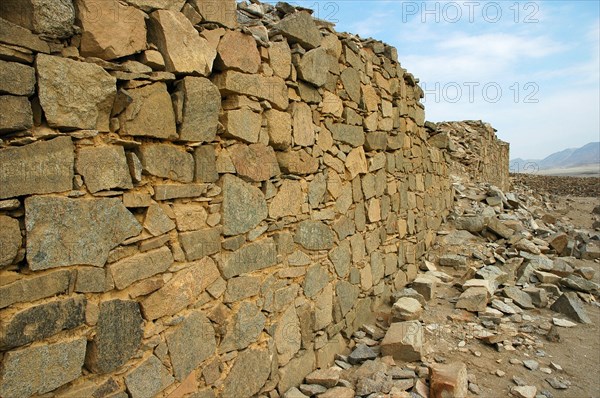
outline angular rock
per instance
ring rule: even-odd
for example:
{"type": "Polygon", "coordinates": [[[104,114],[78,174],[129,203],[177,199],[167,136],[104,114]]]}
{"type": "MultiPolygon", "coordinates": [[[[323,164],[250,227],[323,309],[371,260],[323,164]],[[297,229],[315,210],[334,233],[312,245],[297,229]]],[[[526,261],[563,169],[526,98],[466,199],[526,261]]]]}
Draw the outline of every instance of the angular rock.
{"type": "Polygon", "coordinates": [[[345,166],[350,175],[350,179],[354,179],[357,175],[361,174],[365,174],[368,172],[368,168],[366,158],[363,147],[361,146],[352,150],[351,150],[346,159],[345,166]]]}
{"type": "Polygon", "coordinates": [[[154,236],[158,236],[162,235],[175,228],[175,224],[165,213],[162,206],[158,204],[151,204],[148,208],[144,222],[144,228],[154,236]]]}
{"type": "Polygon", "coordinates": [[[86,300],[84,296],[77,296],[63,300],[57,300],[31,307],[16,313],[9,317],[5,318],[0,326],[0,350],[7,350],[50,337],[64,330],[70,330],[82,325],[85,321],[85,312],[86,300]]]}
{"type": "Polygon", "coordinates": [[[286,391],[295,385],[299,385],[307,374],[314,370],[316,360],[314,350],[309,349],[304,351],[298,356],[291,360],[286,366],[279,368],[279,372],[280,380],[278,386],[278,391],[286,391]]]}
{"type": "Polygon", "coordinates": [[[129,393],[132,398],[150,398],[154,397],[160,392],[173,383],[174,379],[169,371],[156,356],[151,355],[128,374],[125,378],[125,384],[129,393]]]}
{"type": "Polygon", "coordinates": [[[194,152],[195,170],[195,181],[208,183],[217,181],[219,177],[216,165],[216,153],[213,145],[203,145],[196,148],[194,152]]]}
{"type": "Polygon", "coordinates": [[[331,389],[330,389],[326,392],[322,394],[319,395],[319,398],[354,398],[355,396],[355,392],[356,391],[351,388],[347,387],[335,387],[331,389]]]}
{"type": "Polygon", "coordinates": [[[285,173],[300,175],[308,175],[317,172],[319,165],[319,160],[313,157],[303,150],[297,150],[299,151],[281,152],[276,153],[277,160],[281,169],[285,173]]]}
{"type": "Polygon", "coordinates": [[[238,175],[248,180],[256,182],[266,181],[280,174],[280,171],[275,152],[272,147],[257,143],[258,144],[246,145],[242,144],[234,145],[228,148],[231,160],[235,167],[238,175]]]}
{"type": "Polygon", "coordinates": [[[313,19],[307,12],[296,12],[287,16],[275,25],[275,28],[281,31],[286,38],[292,43],[298,43],[308,49],[316,48],[321,44],[322,36],[313,19]]]}
{"type": "Polygon", "coordinates": [[[85,355],[86,345],[86,337],[68,338],[57,343],[25,348],[4,353],[3,365],[0,371],[0,396],[8,398],[27,397],[38,394],[44,394],[51,391],[80,377],[85,355]]]}
{"type": "Polygon", "coordinates": [[[365,361],[374,359],[378,356],[376,352],[371,348],[365,344],[361,343],[362,344],[358,344],[351,354],[348,357],[348,362],[355,365],[362,363],[365,361]]]}
{"type": "Polygon", "coordinates": [[[361,87],[360,82],[361,82],[359,73],[353,68],[346,68],[341,74],[341,79],[344,87],[351,100],[358,104],[361,100],[361,87]]]}
{"type": "Polygon", "coordinates": [[[546,240],[549,242],[550,247],[552,247],[556,252],[559,255],[563,253],[567,247],[569,240],[568,235],[567,235],[563,233],[556,233],[552,235],[546,240]]]}
{"type": "Polygon", "coordinates": [[[272,200],[269,206],[269,216],[274,219],[280,218],[286,216],[293,216],[302,213],[302,205],[304,202],[304,196],[302,190],[301,183],[296,181],[288,180],[284,180],[278,192],[272,200]]]}
{"type": "Polygon", "coordinates": [[[248,276],[241,276],[230,279],[227,283],[227,287],[223,299],[225,303],[230,303],[239,301],[259,294],[261,281],[260,277],[248,276]]]}
{"type": "Polygon", "coordinates": [[[269,136],[269,145],[278,150],[285,150],[290,147],[292,134],[291,125],[291,115],[286,112],[282,112],[275,110],[268,110],[265,114],[267,122],[267,129],[269,136]]]}
{"type": "Polygon", "coordinates": [[[270,42],[269,53],[269,57],[270,65],[276,75],[286,80],[289,77],[291,69],[291,51],[287,41],[284,40],[279,42],[270,42]]]}
{"type": "Polygon", "coordinates": [[[151,14],[148,27],[148,40],[157,46],[165,61],[165,67],[168,72],[191,74],[197,73],[204,77],[210,75],[216,55],[216,50],[210,46],[207,40],[201,37],[188,19],[181,13],[168,10],[157,10],[151,14]]]}
{"type": "Polygon", "coordinates": [[[165,83],[159,82],[129,90],[128,91],[133,101],[119,117],[121,129],[119,134],[134,136],[145,136],[163,139],[177,139],[176,122],[171,99],[166,87],[165,83]]]}
{"type": "Polygon", "coordinates": [[[98,3],[93,0],[75,0],[77,11],[77,20],[82,29],[80,52],[83,57],[96,57],[107,60],[119,58],[140,52],[146,49],[146,14],[134,7],[124,5],[115,0],[104,0],[101,10],[98,7],[98,3]]]}
{"type": "Polygon", "coordinates": [[[358,297],[360,290],[358,287],[344,280],[341,280],[336,283],[336,296],[339,301],[339,305],[342,315],[345,316],[353,307],[358,297]]]}
{"type": "Polygon", "coordinates": [[[447,266],[457,268],[462,268],[466,266],[467,262],[466,260],[467,260],[465,256],[453,254],[444,254],[446,255],[442,255],[439,259],[439,264],[442,266],[447,266]]]}
{"type": "Polygon", "coordinates": [[[537,388],[534,386],[516,386],[511,389],[511,392],[515,397],[520,398],[535,398],[537,393],[537,388]]]}
{"type": "Polygon", "coordinates": [[[252,302],[244,301],[240,306],[232,321],[230,321],[227,327],[227,332],[218,349],[222,352],[245,349],[251,344],[257,341],[265,326],[266,318],[258,307],[252,302]]]}
{"type": "Polygon", "coordinates": [[[24,302],[29,302],[53,296],[57,294],[63,293],[68,290],[74,276],[71,270],[59,270],[55,271],[20,279],[12,283],[0,286],[0,309],[7,307],[15,303],[24,302]]]}
{"type": "Polygon", "coordinates": [[[576,293],[572,292],[568,292],[561,295],[550,307],[553,311],[561,313],[578,322],[587,324],[591,323],[591,320],[586,312],[582,301],[578,297],[576,293]]]}
{"type": "Polygon", "coordinates": [[[301,337],[299,320],[294,305],[291,305],[282,315],[275,329],[274,337],[278,355],[279,366],[282,366],[288,363],[299,350],[301,347],[301,337]]]}
{"type": "Polygon", "coordinates": [[[229,137],[235,138],[247,143],[254,143],[258,142],[261,126],[262,118],[260,114],[246,108],[244,108],[225,112],[221,120],[222,124],[225,129],[225,135],[229,137]]]}
{"type": "Polygon", "coordinates": [[[481,216],[463,216],[461,217],[457,217],[455,221],[454,221],[456,228],[462,230],[466,230],[472,233],[478,233],[482,231],[486,226],[485,217],[481,216]]]}
{"type": "Polygon", "coordinates": [[[144,172],[156,176],[170,179],[174,181],[185,182],[192,182],[194,178],[194,160],[192,155],[184,150],[176,146],[165,144],[145,144],[140,147],[139,152],[139,157],[143,167],[144,172]]]}
{"type": "Polygon", "coordinates": [[[298,75],[301,79],[310,83],[317,87],[321,87],[326,84],[328,77],[329,70],[335,61],[327,52],[324,48],[316,48],[309,51],[303,55],[298,65],[297,64],[298,75]]]}
{"type": "Polygon", "coordinates": [[[25,200],[27,240],[27,259],[31,270],[38,270],[71,265],[92,265],[100,267],[104,265],[108,257],[108,252],[126,239],[140,233],[142,228],[133,215],[127,210],[119,199],[70,199],[58,197],[43,196],[33,196],[25,200]]]}
{"type": "Polygon", "coordinates": [[[436,297],[437,287],[439,280],[435,278],[428,275],[418,275],[411,285],[414,290],[419,294],[427,301],[429,301],[436,297]]]}
{"type": "Polygon", "coordinates": [[[313,384],[317,384],[323,386],[327,388],[332,388],[336,386],[340,377],[340,370],[335,368],[331,368],[327,369],[318,369],[307,375],[305,379],[306,383],[313,384]]]}
{"type": "Polygon", "coordinates": [[[247,232],[254,228],[263,220],[267,217],[268,211],[266,201],[261,191],[257,188],[232,175],[225,175],[223,178],[223,202],[222,206],[223,228],[223,234],[227,236],[235,235],[247,232]]]}
{"type": "Polygon", "coordinates": [[[246,73],[253,74],[258,72],[261,64],[261,58],[254,38],[250,35],[237,31],[228,31],[220,40],[217,50],[217,58],[215,63],[215,67],[220,70],[224,70],[231,69],[246,73]]]}
{"type": "Polygon", "coordinates": [[[143,322],[138,303],[134,301],[116,300],[102,302],[100,306],[98,320],[96,327],[96,334],[94,338],[88,345],[85,362],[87,368],[96,373],[102,374],[111,372],[119,368],[135,354],[140,346],[143,335],[142,326],[143,322]]]}
{"type": "Polygon", "coordinates": [[[228,0],[220,1],[217,5],[211,0],[192,0],[191,2],[206,22],[214,22],[232,29],[237,27],[237,23],[236,4],[235,0],[228,0]]]}
{"type": "Polygon", "coordinates": [[[365,141],[365,134],[361,126],[355,126],[339,123],[329,125],[328,127],[332,134],[334,140],[339,141],[345,144],[348,144],[354,147],[358,147],[364,145],[365,141]]]}
{"type": "Polygon", "coordinates": [[[116,79],[110,75],[101,67],[90,63],[80,62],[65,58],[40,54],[36,57],[36,66],[38,81],[39,100],[48,124],[52,127],[71,129],[90,129],[108,132],[110,114],[116,95],[116,79]]]}
{"type": "Polygon", "coordinates": [[[395,360],[409,362],[417,361],[421,359],[421,352],[424,338],[422,326],[419,321],[408,321],[406,322],[392,323],[381,343],[381,354],[392,356],[395,360]]]}
{"type": "Polygon", "coordinates": [[[195,231],[184,232],[179,235],[182,246],[188,261],[193,261],[215,253],[219,252],[221,247],[220,228],[210,228],[208,229],[203,229],[195,231]]]}
{"type": "Polygon", "coordinates": [[[111,264],[108,267],[111,273],[117,289],[121,290],[137,281],[145,279],[165,271],[173,264],[174,260],[171,251],[167,246],[162,248],[147,252],[138,254],[121,260],[111,264]]]}
{"type": "Polygon", "coordinates": [[[600,285],[596,284],[596,283],[583,278],[577,275],[570,275],[560,280],[560,285],[575,290],[587,293],[591,293],[596,294],[600,293],[600,285]]]}
{"type": "Polygon", "coordinates": [[[310,146],[314,145],[315,139],[315,134],[312,116],[312,112],[309,105],[300,102],[292,104],[293,130],[294,145],[299,146],[310,146]]]}
{"type": "Polygon", "coordinates": [[[402,297],[397,300],[393,305],[391,314],[392,318],[392,322],[397,322],[413,320],[418,320],[423,313],[423,309],[419,301],[413,298],[407,297],[402,297]]]}
{"type": "Polygon", "coordinates": [[[185,141],[212,142],[216,136],[219,119],[219,113],[221,106],[221,96],[217,87],[209,79],[198,77],[187,76],[177,84],[177,89],[183,98],[182,117],[178,127],[179,139],[185,141]]]}
{"type": "MultiPolygon", "coordinates": [[[[30,31],[30,30],[17,25],[2,18],[0,21],[0,42],[24,48],[43,53],[49,53],[50,51],[48,44],[30,31]]],[[[3,0],[2,5],[6,4],[6,7],[16,12],[20,16],[17,18],[21,18],[20,7],[16,7],[10,2],[4,2],[3,0]]],[[[31,62],[32,57],[28,57],[27,62],[31,62]]]]}
{"type": "Polygon", "coordinates": [[[22,243],[22,239],[21,232],[18,220],[8,216],[0,215],[0,267],[12,264],[17,255],[22,243]]]}
{"type": "Polygon", "coordinates": [[[77,278],[75,284],[75,291],[83,293],[100,293],[105,292],[114,288],[114,284],[107,276],[106,270],[102,268],[92,267],[81,267],[77,269],[77,278]]]}
{"type": "Polygon", "coordinates": [[[277,255],[275,243],[271,238],[268,238],[246,245],[232,253],[223,254],[223,260],[221,266],[221,271],[225,279],[229,279],[236,276],[273,266],[277,263],[277,255]]]}
{"type": "Polygon", "coordinates": [[[222,393],[222,398],[228,398],[249,397],[254,395],[259,392],[268,379],[271,368],[271,356],[267,348],[252,348],[241,352],[236,359],[230,372],[224,381],[224,385],[222,393]]]}
{"type": "Polygon", "coordinates": [[[333,248],[334,240],[334,234],[330,227],[319,221],[305,220],[298,224],[295,236],[294,238],[295,242],[301,245],[308,250],[325,250],[333,248]]]}
{"type": "MultiPolygon", "coordinates": [[[[36,81],[35,74],[35,69],[29,66],[14,62],[7,62],[0,60],[0,94],[5,94],[28,97],[34,94],[36,81]]],[[[3,2],[0,8],[6,3],[3,2]]]]}
{"type": "Polygon", "coordinates": [[[115,188],[129,189],[133,188],[131,177],[127,163],[124,150],[122,146],[105,146],[101,147],[84,147],[80,149],[77,158],[76,166],[77,170],[83,177],[88,190],[92,193],[115,188]]]}
{"type": "Polygon", "coordinates": [[[197,230],[207,227],[206,222],[208,215],[204,207],[198,203],[192,203],[188,204],[177,204],[172,207],[175,214],[177,229],[183,232],[197,230]]]}
{"type": "Polygon", "coordinates": [[[304,293],[306,297],[311,298],[317,294],[329,283],[330,279],[329,273],[327,272],[326,268],[319,264],[314,264],[308,268],[304,281],[304,293]]]}
{"type": "Polygon", "coordinates": [[[479,278],[489,281],[495,292],[499,287],[499,286],[507,282],[509,278],[509,275],[496,266],[491,265],[482,268],[478,270],[476,276],[479,278]]]}
{"type": "Polygon", "coordinates": [[[485,311],[488,303],[489,293],[487,289],[483,287],[470,287],[463,292],[459,298],[455,306],[457,308],[464,309],[468,311],[475,312],[480,312],[485,311]]]}
{"type": "Polygon", "coordinates": [[[43,37],[65,39],[73,35],[74,31],[73,27],[75,18],[75,11],[72,2],[68,1],[26,0],[4,0],[0,5],[0,15],[5,19],[43,36],[43,37]]]}
{"type": "Polygon", "coordinates": [[[66,191],[72,189],[74,156],[74,147],[70,138],[66,137],[60,137],[49,141],[42,141],[21,147],[13,147],[0,150],[0,162],[2,166],[0,173],[0,199],[31,194],[40,194],[66,191]]]}
{"type": "Polygon", "coordinates": [[[172,199],[183,198],[194,198],[199,197],[206,192],[207,188],[207,184],[187,184],[183,185],[169,184],[159,184],[154,185],[155,194],[154,195],[154,199],[161,201],[172,199]]]}
{"type": "Polygon", "coordinates": [[[430,397],[433,398],[454,397],[459,398],[466,398],[468,393],[468,387],[467,368],[464,363],[453,363],[449,364],[436,364],[430,367],[429,373],[430,379],[430,397]]]}
{"type": "Polygon", "coordinates": [[[256,75],[245,74],[237,71],[229,70],[214,76],[213,81],[220,91],[222,95],[238,94],[257,97],[268,101],[277,109],[283,111],[287,109],[289,101],[288,96],[288,90],[284,80],[277,76],[267,77],[256,75]]]}
{"type": "Polygon", "coordinates": [[[0,135],[8,132],[26,130],[33,127],[33,116],[31,104],[26,97],[7,96],[0,96],[0,135]]]}
{"type": "Polygon", "coordinates": [[[535,308],[531,299],[531,297],[520,289],[514,286],[508,286],[503,289],[503,294],[508,298],[512,299],[515,304],[524,309],[531,309],[535,308]]]}
{"type": "Polygon", "coordinates": [[[176,380],[182,381],[203,361],[212,355],[215,351],[216,347],[215,332],[209,319],[200,311],[196,310],[189,315],[179,324],[165,333],[166,340],[173,367],[176,380]]]}
{"type": "Polygon", "coordinates": [[[514,232],[515,231],[508,227],[501,221],[496,218],[491,218],[488,222],[487,228],[489,229],[496,234],[505,239],[509,239],[514,233],[514,232]]]}

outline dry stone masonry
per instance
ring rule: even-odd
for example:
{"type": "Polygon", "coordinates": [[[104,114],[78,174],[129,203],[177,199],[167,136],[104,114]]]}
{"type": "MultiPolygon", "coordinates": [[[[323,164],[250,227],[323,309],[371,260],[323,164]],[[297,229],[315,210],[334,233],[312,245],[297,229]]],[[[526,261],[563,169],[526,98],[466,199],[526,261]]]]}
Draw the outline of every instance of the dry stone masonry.
{"type": "MultiPolygon", "coordinates": [[[[377,307],[417,277],[418,264],[454,201],[449,175],[452,150],[427,133],[418,81],[399,65],[396,49],[380,42],[335,32],[331,24],[313,18],[308,10],[284,4],[236,3],[232,0],[3,0],[0,5],[0,319],[0,397],[13,398],[45,394],[58,397],[241,397],[282,395],[316,369],[329,367],[355,331],[372,318],[377,307]]],[[[390,356],[405,341],[389,341],[390,356]]],[[[398,314],[410,323],[419,315],[398,314]]],[[[478,173],[486,173],[487,165],[477,165],[478,173]]],[[[504,169],[503,151],[496,162],[504,169]]]]}

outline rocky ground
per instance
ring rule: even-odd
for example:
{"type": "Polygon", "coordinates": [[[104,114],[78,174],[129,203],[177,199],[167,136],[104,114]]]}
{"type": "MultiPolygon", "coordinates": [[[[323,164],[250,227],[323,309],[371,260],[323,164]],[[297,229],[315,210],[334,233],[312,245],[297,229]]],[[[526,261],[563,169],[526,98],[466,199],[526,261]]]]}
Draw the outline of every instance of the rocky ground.
{"type": "MultiPolygon", "coordinates": [[[[519,181],[514,181],[514,191],[506,194],[494,187],[456,183],[456,204],[454,212],[439,235],[436,245],[421,265],[421,273],[411,285],[395,294],[389,307],[381,309],[375,325],[366,325],[355,334],[347,356],[340,355],[332,368],[316,371],[307,376],[304,384],[285,393],[285,398],[322,397],[328,398],[377,397],[486,397],[567,398],[600,397],[600,306],[597,301],[600,291],[600,204],[597,198],[553,196],[525,186],[519,181]]],[[[582,193],[588,188],[584,185],[572,189],[582,193]]],[[[546,181],[544,186],[552,186],[552,181],[546,181]]],[[[565,188],[553,187],[558,192],[565,188]]]]}
{"type": "Polygon", "coordinates": [[[517,184],[523,184],[538,192],[544,191],[554,195],[593,198],[600,198],[600,180],[597,176],[583,177],[561,176],[552,176],[537,174],[511,174],[513,181],[517,184]]]}

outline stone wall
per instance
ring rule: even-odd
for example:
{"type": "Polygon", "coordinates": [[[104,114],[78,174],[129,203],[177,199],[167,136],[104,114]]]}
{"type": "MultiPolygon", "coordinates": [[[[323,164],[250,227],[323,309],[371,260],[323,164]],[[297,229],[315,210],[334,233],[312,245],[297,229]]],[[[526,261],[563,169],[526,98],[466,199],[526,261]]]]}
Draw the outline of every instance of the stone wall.
{"type": "Polygon", "coordinates": [[[347,337],[372,318],[375,310],[392,292],[415,278],[420,259],[452,204],[447,155],[427,143],[421,90],[412,76],[400,67],[394,47],[333,31],[332,26],[286,4],[237,6],[234,1],[176,0],[63,0],[49,3],[41,0],[2,0],[0,8],[0,88],[0,397],[9,398],[39,395],[65,397],[245,397],[283,393],[316,367],[326,367],[345,346],[347,337]]]}
{"type": "Polygon", "coordinates": [[[509,169],[509,144],[496,138],[496,130],[490,124],[479,121],[463,121],[457,122],[425,123],[429,136],[428,143],[438,148],[447,150],[451,158],[450,169],[452,175],[473,181],[492,184],[504,191],[510,190],[509,169]]]}

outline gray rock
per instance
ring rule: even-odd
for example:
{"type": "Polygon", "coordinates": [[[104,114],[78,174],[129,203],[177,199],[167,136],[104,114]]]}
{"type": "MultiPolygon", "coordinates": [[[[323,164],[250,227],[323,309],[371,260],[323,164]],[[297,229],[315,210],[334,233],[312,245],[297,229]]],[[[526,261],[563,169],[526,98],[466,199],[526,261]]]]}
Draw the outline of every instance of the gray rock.
{"type": "Polygon", "coordinates": [[[249,397],[257,394],[267,381],[271,370],[270,364],[272,360],[268,349],[264,348],[252,348],[241,352],[236,359],[230,372],[224,381],[222,395],[223,398],[228,398],[249,397]]]}
{"type": "Polygon", "coordinates": [[[140,233],[142,228],[134,216],[127,210],[119,199],[70,199],[58,197],[49,197],[36,196],[25,199],[27,242],[27,259],[31,270],[38,270],[71,265],[85,265],[104,266],[107,259],[109,251],[126,239],[140,233]]]}
{"type": "Polygon", "coordinates": [[[0,163],[3,167],[0,171],[0,199],[31,194],[41,194],[67,191],[72,189],[73,183],[74,147],[69,137],[61,137],[48,141],[42,141],[21,147],[13,147],[0,150],[0,163]]]}
{"type": "Polygon", "coordinates": [[[220,352],[226,352],[244,349],[253,343],[257,341],[265,326],[266,318],[255,304],[251,302],[245,301],[241,305],[232,320],[227,327],[227,331],[219,347],[220,352]]]}
{"type": "Polygon", "coordinates": [[[457,229],[464,230],[474,233],[478,233],[482,231],[486,226],[486,222],[485,217],[481,216],[460,216],[462,217],[457,217],[454,223],[457,229]]]}
{"type": "Polygon", "coordinates": [[[300,354],[283,367],[279,368],[279,374],[280,380],[278,386],[278,391],[287,391],[293,386],[301,384],[305,376],[315,369],[316,358],[313,349],[307,349],[300,354]]]}
{"type": "Polygon", "coordinates": [[[202,184],[187,184],[183,185],[169,184],[156,184],[154,187],[155,192],[154,199],[162,201],[171,199],[184,198],[193,198],[198,197],[205,193],[208,185],[202,184]]]}
{"type": "Polygon", "coordinates": [[[142,326],[143,322],[138,302],[116,299],[100,303],[99,312],[95,338],[88,344],[85,362],[87,368],[96,373],[102,374],[111,372],[117,369],[127,362],[137,351],[140,346],[143,335],[142,326]]]}
{"type": "Polygon", "coordinates": [[[140,280],[145,279],[165,271],[173,264],[174,260],[171,251],[167,246],[162,248],[139,254],[123,259],[109,265],[108,268],[113,278],[116,287],[120,290],[125,288],[135,282],[140,280]]]}
{"type": "Polygon", "coordinates": [[[221,265],[221,270],[224,278],[229,279],[233,277],[272,266],[277,263],[277,255],[275,243],[270,237],[244,246],[232,253],[223,253],[223,260],[221,265]]]}
{"type": "Polygon", "coordinates": [[[340,309],[343,317],[354,307],[360,291],[359,287],[352,284],[344,280],[341,280],[336,283],[335,289],[336,291],[336,296],[339,302],[340,309]]]}
{"type": "Polygon", "coordinates": [[[180,233],[179,238],[188,261],[193,261],[218,252],[220,251],[221,243],[220,228],[209,228],[200,230],[180,233]]]}
{"type": "Polygon", "coordinates": [[[361,100],[361,82],[359,73],[353,68],[346,68],[341,74],[341,79],[345,89],[349,96],[351,100],[359,104],[361,100]]]}
{"type": "Polygon", "coordinates": [[[0,96],[0,134],[16,131],[20,131],[30,129],[33,125],[33,116],[31,104],[26,97],[19,97],[7,95],[5,96],[0,96]]]}
{"type": "Polygon", "coordinates": [[[216,136],[219,119],[219,113],[221,105],[221,96],[217,87],[209,80],[205,78],[187,76],[177,84],[177,88],[183,97],[182,120],[178,127],[179,135],[179,140],[188,141],[212,142],[216,136]]]}
{"type": "Polygon", "coordinates": [[[216,345],[215,332],[209,320],[201,311],[197,310],[185,318],[182,323],[170,329],[164,334],[167,342],[176,380],[183,381],[203,361],[215,353],[216,345]]]}
{"type": "Polygon", "coordinates": [[[328,127],[332,134],[334,140],[356,147],[364,145],[365,141],[365,134],[361,126],[354,126],[346,124],[338,123],[330,124],[328,127]]]}
{"type": "MultiPolygon", "coordinates": [[[[18,96],[23,96],[27,97],[32,95],[35,91],[35,85],[36,81],[35,74],[35,69],[29,66],[14,62],[7,62],[0,60],[0,94],[6,94],[18,96]]],[[[1,2],[0,11],[5,4],[5,2],[1,2]]]]}
{"type": "Polygon", "coordinates": [[[144,136],[162,139],[169,139],[174,140],[178,138],[176,127],[176,121],[172,101],[165,83],[159,82],[152,84],[128,90],[133,102],[127,106],[126,110],[119,115],[120,129],[119,133],[123,135],[138,136],[144,136]]]}
{"type": "Polygon", "coordinates": [[[329,253],[329,258],[333,264],[337,274],[340,278],[344,278],[348,275],[351,262],[351,257],[350,244],[348,240],[344,240],[337,246],[332,249],[329,253]]]}
{"type": "Polygon", "coordinates": [[[144,223],[144,227],[148,232],[154,236],[158,236],[166,233],[174,229],[176,225],[167,215],[163,209],[161,205],[154,203],[149,206],[146,212],[144,223]]]}
{"type": "Polygon", "coordinates": [[[290,14],[275,25],[275,28],[281,31],[291,43],[298,43],[308,49],[316,48],[321,44],[322,36],[313,19],[307,12],[298,12],[296,13],[290,14]]]}
{"type": "Polygon", "coordinates": [[[231,279],[227,281],[227,286],[223,300],[226,303],[231,303],[242,300],[246,298],[254,296],[258,294],[260,290],[261,278],[254,276],[239,276],[231,279]]]}
{"type": "Polygon", "coordinates": [[[504,284],[504,283],[508,282],[509,275],[496,266],[492,265],[484,267],[477,271],[476,276],[479,278],[490,281],[492,288],[496,291],[500,285],[504,284]]]}
{"type": "Polygon", "coordinates": [[[0,215],[0,267],[12,264],[12,263],[17,255],[22,243],[22,239],[21,232],[18,220],[8,216],[0,215]]]}
{"type": "Polygon", "coordinates": [[[38,78],[39,99],[48,123],[51,127],[64,128],[90,129],[109,132],[109,118],[116,95],[116,79],[99,66],[91,63],[79,62],[65,58],[40,54],[36,57],[36,67],[38,78]]]}
{"type": "Polygon", "coordinates": [[[538,369],[539,368],[539,364],[537,361],[533,360],[525,360],[524,359],[523,364],[527,369],[534,371],[538,369]]]}
{"type": "Polygon", "coordinates": [[[304,293],[306,297],[311,298],[317,294],[329,283],[330,279],[329,273],[325,267],[319,264],[314,264],[308,268],[304,281],[304,293]]]}
{"type": "Polygon", "coordinates": [[[443,266],[448,266],[456,268],[461,268],[466,266],[467,262],[466,260],[467,260],[465,256],[452,254],[444,254],[446,255],[442,255],[439,259],[439,264],[443,266]]]}
{"type": "Polygon", "coordinates": [[[68,330],[73,329],[83,324],[85,320],[85,310],[86,300],[84,296],[77,296],[63,300],[57,300],[28,308],[18,312],[11,316],[4,319],[2,325],[0,325],[0,350],[7,350],[52,336],[63,330],[68,330]]]}
{"type": "Polygon", "coordinates": [[[301,336],[300,325],[296,310],[294,305],[290,305],[284,312],[276,325],[275,330],[274,337],[278,355],[279,366],[282,366],[288,363],[301,348],[301,336]]]}
{"type": "Polygon", "coordinates": [[[0,310],[15,303],[24,302],[30,302],[49,297],[65,292],[70,288],[71,281],[74,277],[72,270],[56,270],[58,271],[49,272],[42,275],[35,275],[17,280],[15,282],[0,286],[0,310]]]}
{"type": "Polygon", "coordinates": [[[514,286],[508,286],[503,289],[503,293],[505,297],[512,299],[515,304],[524,309],[531,309],[535,308],[531,299],[531,297],[520,289],[514,286]]]}
{"type": "Polygon", "coordinates": [[[583,302],[579,299],[576,293],[572,292],[568,292],[561,295],[550,307],[553,311],[561,313],[578,322],[587,324],[591,323],[591,320],[587,314],[583,306],[583,302]]]}
{"type": "Polygon", "coordinates": [[[131,189],[133,186],[124,150],[122,146],[104,146],[102,147],[84,147],[79,150],[76,165],[77,171],[83,176],[85,184],[91,193],[116,188],[131,189]]]}
{"type": "Polygon", "coordinates": [[[295,242],[301,245],[308,250],[323,250],[332,249],[334,242],[334,234],[330,227],[319,221],[306,220],[299,223],[294,238],[295,242]]]}
{"type": "Polygon", "coordinates": [[[371,348],[365,344],[360,343],[353,351],[348,357],[348,362],[354,365],[359,364],[367,360],[372,360],[377,358],[378,354],[371,348]]]}
{"type": "Polygon", "coordinates": [[[53,390],[76,379],[81,375],[81,371],[84,361],[86,346],[86,340],[84,336],[77,338],[69,338],[54,344],[48,344],[11,351],[4,354],[3,365],[0,371],[0,396],[7,398],[27,397],[38,394],[44,394],[53,390]]]}
{"type": "Polygon", "coordinates": [[[232,175],[225,175],[223,178],[223,202],[222,206],[223,226],[223,234],[227,236],[235,235],[247,232],[254,228],[263,220],[268,216],[268,210],[266,201],[262,192],[257,188],[232,175]]]}
{"type": "Polygon", "coordinates": [[[193,154],[195,163],[195,181],[209,183],[217,181],[219,177],[216,166],[216,157],[215,150],[213,145],[203,145],[196,148],[193,154]]]}
{"type": "Polygon", "coordinates": [[[129,393],[132,398],[150,398],[154,397],[163,390],[174,382],[174,378],[167,369],[156,356],[151,355],[128,374],[125,378],[125,383],[129,393]]]}
{"type": "Polygon", "coordinates": [[[586,279],[577,275],[570,275],[560,280],[560,285],[571,289],[587,293],[591,293],[596,294],[600,293],[600,285],[586,279]]]}
{"type": "Polygon", "coordinates": [[[4,0],[0,5],[0,12],[2,18],[12,22],[45,37],[63,39],[68,38],[74,34],[75,12],[72,1],[36,0],[4,0]]]}
{"type": "Polygon", "coordinates": [[[146,144],[141,147],[139,153],[139,157],[143,167],[144,172],[156,176],[170,179],[174,181],[185,182],[192,182],[194,178],[194,173],[195,169],[193,156],[184,150],[172,145],[164,144],[146,144]]]}
{"type": "Polygon", "coordinates": [[[77,269],[77,278],[75,282],[75,291],[82,293],[100,293],[105,292],[114,288],[114,282],[109,278],[107,278],[107,273],[104,268],[90,267],[81,267],[77,269]]]}

